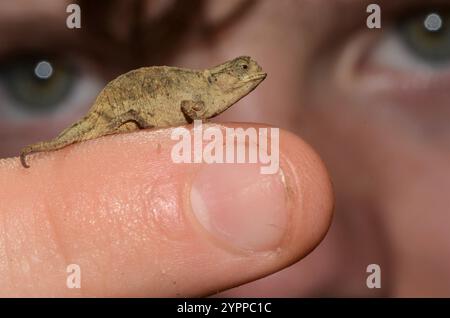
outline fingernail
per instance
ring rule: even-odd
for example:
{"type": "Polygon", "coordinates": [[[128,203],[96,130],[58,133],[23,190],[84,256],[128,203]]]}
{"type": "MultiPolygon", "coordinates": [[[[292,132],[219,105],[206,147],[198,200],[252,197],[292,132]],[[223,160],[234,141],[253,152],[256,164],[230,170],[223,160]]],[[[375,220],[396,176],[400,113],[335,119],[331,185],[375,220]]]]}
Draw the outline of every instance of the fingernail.
{"type": "Polygon", "coordinates": [[[288,219],[286,188],[284,184],[282,173],[272,174],[261,174],[259,164],[214,164],[204,166],[194,178],[190,194],[192,210],[201,225],[215,237],[241,249],[256,251],[272,250],[278,247],[286,231],[288,219]]]}

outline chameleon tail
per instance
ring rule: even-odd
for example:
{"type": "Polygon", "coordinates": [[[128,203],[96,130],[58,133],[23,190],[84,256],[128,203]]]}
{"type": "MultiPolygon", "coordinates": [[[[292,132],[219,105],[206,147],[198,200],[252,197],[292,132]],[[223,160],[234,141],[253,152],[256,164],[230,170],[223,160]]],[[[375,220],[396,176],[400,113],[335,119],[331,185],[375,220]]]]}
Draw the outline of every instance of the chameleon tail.
{"type": "MultiPolygon", "coordinates": [[[[76,142],[79,140],[80,131],[78,126],[81,126],[84,122],[80,121],[74,124],[60,133],[57,137],[50,141],[45,142],[41,142],[34,144],[28,146],[22,149],[20,155],[20,160],[23,167],[27,168],[31,167],[26,163],[26,157],[30,154],[40,152],[44,152],[49,151],[58,150],[76,142]]],[[[89,131],[93,128],[87,125],[86,125],[81,133],[84,133],[89,131]]]]}
{"type": "Polygon", "coordinates": [[[33,153],[42,152],[53,150],[57,150],[69,145],[75,142],[75,140],[62,140],[58,138],[48,142],[40,142],[26,147],[21,150],[20,156],[20,160],[23,167],[27,168],[31,167],[27,164],[26,160],[26,156],[33,153]]]}

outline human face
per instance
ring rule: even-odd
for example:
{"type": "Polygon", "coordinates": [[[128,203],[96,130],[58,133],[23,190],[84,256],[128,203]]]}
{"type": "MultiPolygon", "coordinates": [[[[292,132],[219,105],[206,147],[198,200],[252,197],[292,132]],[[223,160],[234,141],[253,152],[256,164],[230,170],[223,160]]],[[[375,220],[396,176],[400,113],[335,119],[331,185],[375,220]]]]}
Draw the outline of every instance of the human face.
{"type": "Polygon", "coordinates": [[[115,76],[137,66],[167,64],[196,68],[206,68],[239,55],[249,55],[259,62],[269,75],[260,88],[218,118],[223,121],[264,122],[293,131],[309,142],[321,155],[331,173],[336,195],[336,208],[334,222],[325,240],[304,260],[274,275],[229,291],[221,295],[263,296],[450,296],[450,242],[448,238],[450,173],[450,128],[448,124],[450,95],[449,5],[447,1],[378,1],[382,11],[382,28],[373,30],[366,27],[368,1],[348,0],[204,1],[204,11],[197,8],[186,9],[172,24],[164,24],[175,11],[164,1],[145,2],[139,18],[147,21],[148,29],[140,29],[136,12],[127,1],[119,1],[110,8],[81,1],[84,25],[80,31],[66,29],[66,2],[49,0],[3,2],[0,6],[0,30],[2,37],[0,48],[0,151],[2,156],[16,155],[22,146],[52,136],[86,112],[103,85],[115,76]],[[53,80],[43,83],[26,74],[40,60],[49,60],[54,67],[53,80]],[[423,16],[439,11],[444,23],[440,38],[423,30],[423,16]],[[383,284],[381,289],[371,290],[366,287],[367,265],[373,263],[381,265],[383,284]],[[158,37],[162,29],[166,30],[167,37],[158,37]]]}

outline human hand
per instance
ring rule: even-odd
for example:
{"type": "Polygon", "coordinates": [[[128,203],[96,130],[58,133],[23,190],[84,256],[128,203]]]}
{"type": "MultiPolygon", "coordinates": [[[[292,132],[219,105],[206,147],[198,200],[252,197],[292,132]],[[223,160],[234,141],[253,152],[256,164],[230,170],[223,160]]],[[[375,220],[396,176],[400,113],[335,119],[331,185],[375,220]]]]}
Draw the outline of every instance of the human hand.
{"type": "MultiPolygon", "coordinates": [[[[322,239],[330,224],[333,199],[330,183],[324,167],[312,149],[296,136],[280,130],[280,166],[282,174],[267,175],[259,174],[259,164],[215,164],[211,165],[189,164],[175,164],[169,159],[173,142],[170,137],[171,128],[110,136],[72,146],[56,152],[44,153],[29,158],[31,169],[24,169],[17,158],[0,160],[0,274],[1,296],[204,296],[251,281],[277,271],[299,260],[311,251],[322,239]],[[81,272],[81,288],[68,288],[66,284],[68,264],[77,264],[81,272]]],[[[237,124],[226,124],[233,128],[237,124]]]]}

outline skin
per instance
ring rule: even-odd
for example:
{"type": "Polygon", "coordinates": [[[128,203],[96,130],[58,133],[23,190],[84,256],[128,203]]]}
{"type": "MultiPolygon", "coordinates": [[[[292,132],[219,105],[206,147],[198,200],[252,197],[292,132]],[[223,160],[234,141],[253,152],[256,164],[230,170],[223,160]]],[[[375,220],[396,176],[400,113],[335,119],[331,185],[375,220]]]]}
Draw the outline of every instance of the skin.
{"type": "Polygon", "coordinates": [[[199,71],[164,66],[160,67],[146,67],[131,71],[120,76],[105,86],[87,115],[66,129],[53,140],[46,142],[42,142],[25,147],[21,152],[20,159],[23,167],[30,168],[26,161],[26,156],[32,153],[57,150],[75,143],[125,131],[130,131],[149,128],[161,128],[186,124],[198,119],[206,120],[219,115],[253,90],[265,79],[266,75],[256,61],[247,56],[236,58],[215,67],[209,70],[199,71]],[[127,125],[130,121],[133,125],[127,125]]]}
{"type": "MultiPolygon", "coordinates": [[[[410,11],[424,6],[445,5],[445,1],[405,0],[379,0],[382,10],[382,30],[368,30],[365,24],[367,5],[374,1],[354,0],[279,0],[263,0],[241,12],[240,17],[203,42],[201,32],[191,34],[185,41],[172,43],[176,48],[174,56],[161,64],[203,68],[242,54],[248,54],[256,58],[270,75],[255,92],[216,119],[227,125],[234,121],[265,122],[291,132],[280,132],[282,151],[299,175],[298,194],[303,198],[302,189],[312,191],[297,209],[299,218],[289,219],[294,230],[298,229],[303,233],[285,246],[295,264],[283,269],[287,264],[266,254],[248,255],[237,263],[235,256],[226,254],[212,261],[206,243],[216,244],[204,232],[171,240],[170,232],[175,224],[187,224],[181,216],[187,210],[175,204],[186,195],[175,186],[189,181],[183,173],[175,173],[171,164],[159,161],[153,151],[158,144],[165,145],[169,138],[155,132],[143,131],[106,137],[47,154],[38,160],[30,171],[23,169],[15,159],[1,161],[0,239],[2,291],[8,296],[39,295],[143,295],[176,295],[176,287],[187,281],[185,294],[212,294],[223,288],[236,287],[218,295],[229,296],[341,297],[346,296],[366,297],[450,296],[450,242],[448,238],[450,187],[449,67],[445,64],[437,70],[428,70],[424,61],[411,60],[412,50],[374,57],[374,52],[391,32],[389,28],[410,11]],[[88,281],[96,289],[68,290],[61,286],[67,262],[82,260],[93,269],[88,281]],[[135,224],[149,224],[146,239],[139,240],[132,226],[137,215],[130,207],[147,207],[145,191],[167,204],[150,223],[143,217],[135,224]],[[116,161],[107,181],[115,185],[115,194],[126,197],[112,207],[105,204],[105,177],[85,167],[95,161],[99,171],[103,170],[105,153],[112,153],[116,161]],[[325,234],[330,214],[322,204],[331,205],[332,199],[316,157],[302,139],[311,145],[323,160],[332,179],[336,202],[332,225],[322,243],[311,251],[317,242],[311,235],[325,234]],[[382,289],[366,288],[367,264],[381,265],[382,289]],[[138,179],[144,193],[136,196],[136,181],[124,183],[123,175],[148,176],[149,181],[138,179]],[[164,259],[166,276],[157,265],[146,267],[152,259],[164,259]],[[84,196],[65,201],[59,199],[72,195],[84,184],[84,196]],[[107,221],[111,216],[107,211],[113,212],[120,228],[111,229],[107,221]],[[36,250],[42,256],[40,266],[26,266],[32,262],[36,250]],[[135,248],[130,252],[130,239],[136,240],[135,248]],[[156,244],[158,237],[171,244],[156,244]],[[134,136],[132,141],[124,143],[125,136],[134,136]],[[159,294],[155,287],[167,287],[159,294]],[[95,232],[93,224],[102,224],[95,232]],[[72,158],[66,167],[67,155],[72,158]],[[84,171],[78,179],[77,170],[84,171]],[[198,268],[206,269],[197,275],[198,268]]],[[[0,51],[16,53],[23,45],[55,49],[73,42],[76,34],[64,28],[66,4],[62,1],[40,1],[18,0],[2,4],[0,29],[4,35],[0,51]]],[[[1,96],[0,150],[3,157],[14,156],[23,146],[52,136],[87,112],[97,94],[86,90],[76,98],[68,97],[61,108],[41,117],[11,115],[6,111],[13,108],[7,96],[1,96]]],[[[85,76],[103,83],[136,67],[119,52],[123,42],[116,46],[93,37],[87,49],[77,43],[74,54],[87,60],[85,76]],[[101,50],[100,58],[90,58],[89,49],[97,45],[101,50]]],[[[211,0],[204,10],[207,26],[221,24],[241,1],[211,0]]],[[[127,38],[129,1],[124,1],[112,16],[118,40],[127,38]]],[[[148,19],[165,11],[167,1],[148,1],[148,19]]],[[[150,54],[141,65],[156,65],[150,54]]],[[[200,16],[191,23],[199,31],[200,16]]],[[[156,48],[150,44],[150,53],[156,48]]]]}
{"type": "MultiPolygon", "coordinates": [[[[0,263],[0,296],[116,297],[120,296],[137,297],[174,297],[205,296],[264,276],[285,267],[303,257],[322,239],[331,221],[332,201],[331,186],[324,166],[313,150],[299,138],[286,131],[280,131],[281,153],[284,159],[282,166],[289,181],[290,194],[298,193],[290,197],[289,227],[283,240],[272,250],[257,251],[236,249],[226,242],[217,240],[199,226],[190,207],[188,190],[192,185],[192,180],[202,167],[190,164],[182,165],[173,164],[170,155],[174,143],[170,129],[149,130],[109,136],[77,144],[45,155],[30,170],[24,170],[16,159],[0,160],[0,208],[3,218],[0,239],[0,259],[8,261],[0,263]],[[68,264],[78,264],[81,268],[81,289],[70,289],[66,287],[68,264]],[[19,180],[12,185],[10,180],[18,176],[19,180]],[[108,165],[104,159],[104,153],[108,153],[108,165]],[[105,194],[114,200],[105,200],[105,194]],[[37,206],[35,202],[48,202],[37,206]],[[24,199],[24,192],[29,199],[24,199]]],[[[236,182],[231,175],[225,174],[217,182],[236,182]]],[[[227,124],[230,128],[242,127],[246,129],[255,125],[227,124]]],[[[263,209],[267,202],[262,200],[255,213],[263,209]]],[[[236,192],[246,191],[237,187],[236,192]]],[[[263,186],[257,192],[265,191],[263,186]]]]}

